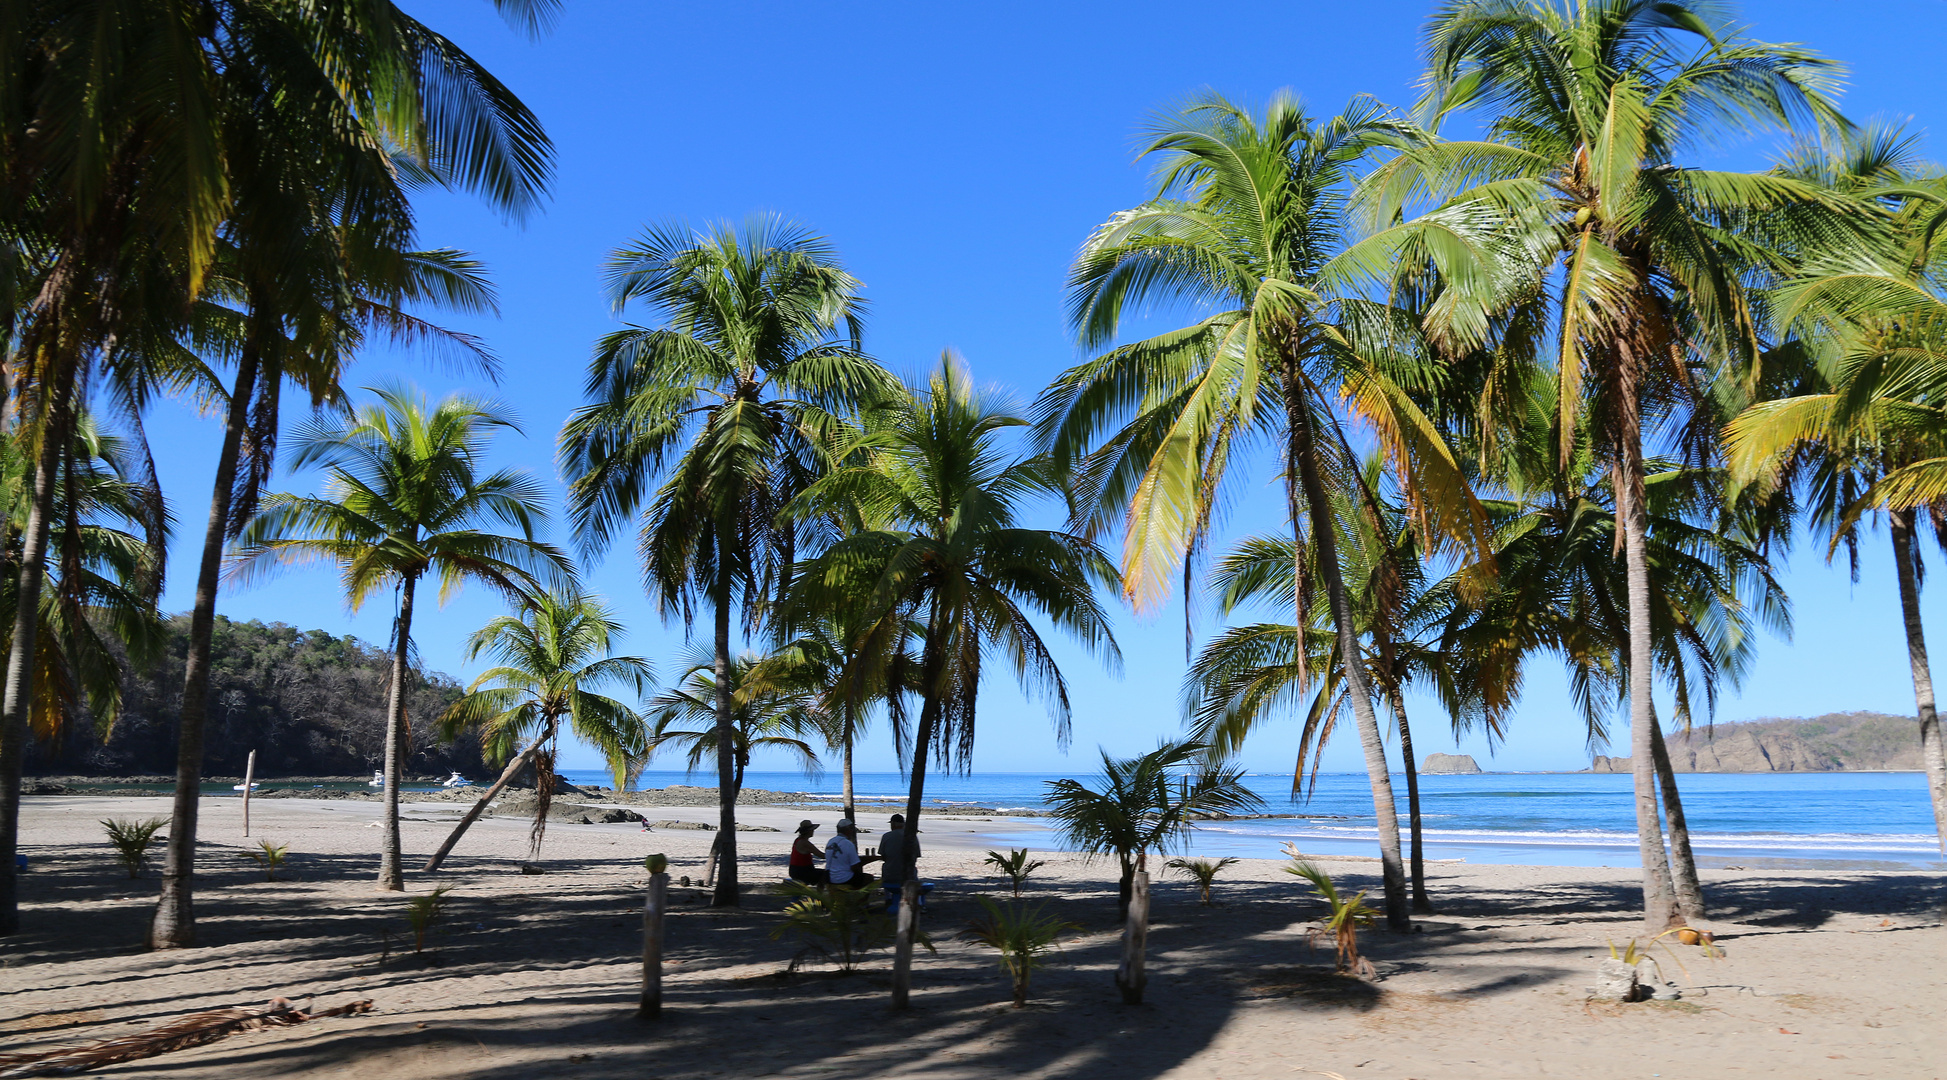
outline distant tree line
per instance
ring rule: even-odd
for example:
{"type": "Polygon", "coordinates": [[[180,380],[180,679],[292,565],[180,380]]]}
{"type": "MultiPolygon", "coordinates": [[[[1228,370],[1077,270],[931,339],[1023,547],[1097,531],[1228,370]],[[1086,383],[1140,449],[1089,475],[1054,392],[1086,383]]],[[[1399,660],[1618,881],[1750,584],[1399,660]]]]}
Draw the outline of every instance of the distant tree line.
{"type": "MultiPolygon", "coordinates": [[[[217,616],[211,656],[210,728],[203,759],[203,775],[241,775],[249,752],[256,749],[258,775],[356,775],[378,768],[383,759],[390,653],[352,637],[258,621],[237,622],[217,616]]],[[[110,727],[88,722],[67,725],[57,745],[35,744],[28,752],[28,773],[120,776],[175,773],[175,723],[188,638],[188,615],[168,619],[167,651],[151,665],[123,664],[122,711],[110,727]]],[[[454,769],[476,775],[483,771],[477,736],[462,732],[452,743],[441,742],[436,722],[463,691],[452,677],[414,665],[407,698],[411,732],[408,772],[428,774],[454,769]]]]}

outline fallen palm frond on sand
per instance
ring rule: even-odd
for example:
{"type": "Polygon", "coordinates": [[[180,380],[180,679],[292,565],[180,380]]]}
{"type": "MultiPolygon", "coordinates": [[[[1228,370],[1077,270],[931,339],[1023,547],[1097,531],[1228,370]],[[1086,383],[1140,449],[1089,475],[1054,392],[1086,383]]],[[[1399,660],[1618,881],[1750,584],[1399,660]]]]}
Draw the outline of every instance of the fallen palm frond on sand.
{"type": "Polygon", "coordinates": [[[297,1009],[291,1000],[279,997],[260,1009],[234,1007],[193,1014],[148,1031],[109,1039],[83,1046],[35,1053],[0,1053],[0,1080],[24,1077],[71,1075],[96,1068],[205,1045],[235,1033],[298,1024],[327,1017],[362,1014],[371,1010],[371,1000],[364,999],[319,1012],[297,1009]]]}

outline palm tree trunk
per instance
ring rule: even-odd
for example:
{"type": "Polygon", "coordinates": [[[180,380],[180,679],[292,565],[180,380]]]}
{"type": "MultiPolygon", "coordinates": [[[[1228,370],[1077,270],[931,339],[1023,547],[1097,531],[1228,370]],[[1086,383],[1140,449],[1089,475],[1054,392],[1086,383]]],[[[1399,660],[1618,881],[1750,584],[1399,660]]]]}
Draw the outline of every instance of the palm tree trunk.
{"type": "Polygon", "coordinates": [[[1701,922],[1708,917],[1706,907],[1687,828],[1687,822],[1665,740],[1660,731],[1660,724],[1652,724],[1652,748],[1662,796],[1664,812],[1667,818],[1673,886],[1679,915],[1685,923],[1701,922]]]}
{"type": "Polygon", "coordinates": [[[0,936],[19,930],[16,858],[23,759],[28,732],[28,713],[34,690],[33,673],[40,597],[58,467],[66,447],[68,390],[57,388],[49,399],[35,475],[33,499],[25,529],[4,695],[4,712],[0,714],[0,936]]]}
{"type": "MultiPolygon", "coordinates": [[[[927,754],[942,711],[940,677],[945,661],[941,654],[944,647],[939,626],[939,601],[936,595],[932,601],[922,666],[923,701],[920,721],[913,743],[908,803],[903,830],[902,853],[916,851],[918,827],[923,798],[927,754]]],[[[908,1008],[917,911],[906,911],[897,923],[891,1005],[896,1011],[908,1008]]],[[[918,878],[908,877],[908,893],[914,886],[918,878]]]]}
{"type": "Polygon", "coordinates": [[[729,587],[724,585],[717,588],[714,629],[713,671],[715,683],[715,700],[719,802],[719,828],[714,851],[716,862],[716,881],[712,901],[713,906],[736,906],[740,904],[737,856],[735,807],[737,794],[735,748],[736,738],[730,680],[730,641],[731,609],[729,587]]]}
{"type": "MultiPolygon", "coordinates": [[[[1402,695],[1396,682],[1388,678],[1386,688],[1399,729],[1409,805],[1410,854],[1410,873],[1413,911],[1417,913],[1432,913],[1434,909],[1425,888],[1422,825],[1422,819],[1417,772],[1417,763],[1411,740],[1409,723],[1402,695]]],[[[1384,657],[1389,669],[1392,665],[1391,657],[1384,657]]],[[[1390,647],[1382,645],[1384,651],[1390,653],[1390,647]]]]}
{"type": "Polygon", "coordinates": [[[520,771],[538,752],[543,744],[541,740],[536,740],[534,744],[513,759],[500,776],[480,797],[462,818],[441,846],[422,868],[424,872],[436,872],[464,834],[498,793],[517,776],[520,771]]]}
{"type": "Polygon", "coordinates": [[[843,816],[855,821],[854,754],[854,735],[852,727],[848,724],[842,738],[842,792],[843,816]]]}
{"type": "MultiPolygon", "coordinates": [[[[1343,582],[1327,497],[1313,445],[1310,417],[1301,399],[1295,359],[1287,359],[1285,395],[1288,415],[1288,458],[1308,505],[1319,573],[1323,580],[1340,649],[1340,661],[1363,750],[1372,794],[1382,862],[1387,926],[1395,931],[1410,931],[1411,924],[1396,805],[1380,730],[1366,678],[1355,618],[1343,582]]],[[[1299,510],[1292,485],[1286,480],[1294,531],[1299,510]]]]}
{"type": "Polygon", "coordinates": [[[1947,853],[1947,749],[1943,748],[1941,725],[1936,706],[1920,613],[1916,553],[1913,546],[1915,510],[1894,510],[1890,513],[1901,608],[1920,730],[1922,760],[1942,851],[1947,853]]]}
{"type": "Polygon", "coordinates": [[[193,876],[196,848],[214,618],[223,550],[227,538],[236,471],[259,363],[258,351],[254,344],[242,351],[227,411],[191,615],[182,697],[179,710],[176,784],[159,900],[150,928],[149,943],[155,949],[189,947],[195,943],[193,876]]]}
{"type": "Polygon", "coordinates": [[[1650,593],[1646,546],[1648,522],[1644,499],[1645,479],[1632,357],[1625,355],[1620,365],[1623,386],[1618,398],[1625,404],[1616,497],[1623,524],[1628,597],[1629,697],[1635,806],[1642,868],[1645,924],[1650,933],[1660,933],[1678,922],[1659,810],[1654,751],[1655,722],[1652,699],[1654,664],[1650,632],[1650,593]]]}
{"type": "Polygon", "coordinates": [[[406,683],[409,673],[408,659],[416,580],[410,573],[401,582],[386,737],[383,844],[378,888],[390,891],[404,891],[400,832],[399,799],[402,771],[406,764],[402,746],[405,731],[406,683]]]}

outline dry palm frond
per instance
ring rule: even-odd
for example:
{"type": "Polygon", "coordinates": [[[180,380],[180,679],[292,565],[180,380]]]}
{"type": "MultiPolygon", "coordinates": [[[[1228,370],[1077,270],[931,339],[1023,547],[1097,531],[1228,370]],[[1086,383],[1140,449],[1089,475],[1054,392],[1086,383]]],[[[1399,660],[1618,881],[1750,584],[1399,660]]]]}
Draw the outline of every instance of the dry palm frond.
{"type": "Polygon", "coordinates": [[[235,1033],[296,1024],[334,1016],[362,1014],[371,1010],[371,1000],[363,999],[320,1012],[296,1009],[289,999],[279,997],[262,1009],[228,1008],[193,1014],[148,1031],[101,1041],[80,1047],[35,1053],[0,1053],[0,1080],[24,1077],[65,1075],[208,1044],[235,1033]]]}

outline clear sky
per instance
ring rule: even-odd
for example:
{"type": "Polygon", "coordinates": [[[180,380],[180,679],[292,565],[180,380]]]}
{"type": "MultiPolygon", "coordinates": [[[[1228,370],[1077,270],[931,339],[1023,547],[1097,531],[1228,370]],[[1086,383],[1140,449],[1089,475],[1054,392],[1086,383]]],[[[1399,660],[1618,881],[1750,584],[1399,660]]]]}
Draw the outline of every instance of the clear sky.
{"type": "MultiPolygon", "coordinates": [[[[976,375],[1027,402],[1054,373],[1079,359],[1062,323],[1062,276],[1089,228],[1147,195],[1147,170],[1133,161],[1133,135],[1147,115],[1207,87],[1254,103],[1287,86],[1327,114],[1358,92],[1408,106],[1418,70],[1416,40],[1430,2],[1296,3],[1203,7],[1145,2],[926,4],[651,3],[640,0],[570,0],[555,32],[533,43],[504,27],[484,0],[408,0],[406,7],[480,58],[538,112],[559,149],[559,174],[551,204],[523,226],[507,224],[466,197],[433,192],[421,201],[422,242],[464,248],[486,259],[502,297],[501,318],[443,320],[484,336],[506,363],[497,394],[520,414],[527,432],[498,442],[498,460],[530,469],[557,490],[552,436],[578,399],[590,343],[618,323],[601,298],[602,256],[650,221],[732,219],[770,209],[800,220],[833,240],[871,298],[867,347],[897,371],[919,372],[949,346],[964,354],[976,375]]],[[[1793,641],[1764,637],[1759,664],[1741,692],[1726,689],[1720,721],[1862,709],[1910,713],[1912,701],[1885,533],[1870,537],[1857,587],[1804,541],[1783,572],[1797,615],[1793,641]]],[[[1092,770],[1096,745],[1130,753],[1177,729],[1184,653],[1181,608],[1119,622],[1126,671],[1116,678],[1076,649],[1061,649],[1075,700],[1074,749],[1058,752],[1043,711],[1020,700],[996,667],[982,700],[975,768],[1000,771],[1092,770]]],[[[1856,117],[1908,118],[1922,131],[1947,125],[1936,60],[1947,18],[1943,0],[1776,0],[1740,9],[1757,38],[1808,43],[1852,68],[1846,107],[1856,117]]],[[[165,403],[150,422],[164,485],[179,520],[165,607],[188,608],[218,435],[216,422],[165,403]]],[[[1458,742],[1490,769],[1575,769],[1587,764],[1581,729],[1552,665],[1537,661],[1509,740],[1492,760],[1478,737],[1458,742]]],[[[389,607],[347,613],[330,570],[307,569],[222,597],[222,613],[385,640],[389,607]]],[[[683,651],[683,628],[658,621],[625,547],[588,574],[633,628],[626,644],[672,675],[683,651]]],[[[467,678],[462,639],[499,609],[497,600],[476,589],[441,609],[421,604],[414,637],[428,665],[467,678]]],[[[373,352],[348,380],[362,386],[405,377],[436,394],[469,385],[408,357],[373,352]]],[[[1253,769],[1290,770],[1296,723],[1270,726],[1244,754],[1253,769]]],[[[1445,719],[1426,701],[1414,703],[1417,751],[1455,750],[1445,719]]],[[[1262,473],[1245,492],[1239,525],[1274,520],[1262,473]]],[[[861,750],[860,769],[896,767],[882,726],[861,750]]],[[[1938,586],[1926,594],[1925,613],[1947,656],[1947,610],[1938,586]]],[[[1357,742],[1347,732],[1326,755],[1327,769],[1359,769],[1357,742]]],[[[1757,142],[1723,148],[1729,158],[1755,167],[1774,147],[1757,142]]],[[[578,748],[563,765],[597,768],[596,755],[578,748]]],[[[316,477],[283,476],[280,487],[307,491],[316,477]]]]}

